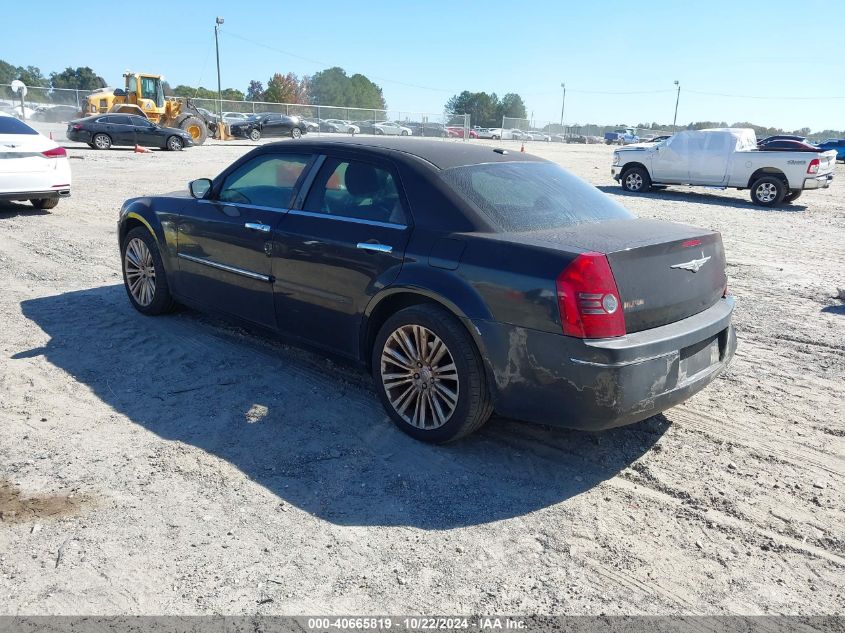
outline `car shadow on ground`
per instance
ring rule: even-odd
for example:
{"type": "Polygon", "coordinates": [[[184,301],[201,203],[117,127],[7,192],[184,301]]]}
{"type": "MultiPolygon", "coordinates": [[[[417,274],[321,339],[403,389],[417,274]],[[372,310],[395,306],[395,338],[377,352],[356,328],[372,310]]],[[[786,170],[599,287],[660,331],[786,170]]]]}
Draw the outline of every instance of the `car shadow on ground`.
{"type": "Polygon", "coordinates": [[[5,219],[19,216],[44,215],[49,215],[50,211],[41,209],[37,209],[27,202],[22,202],[0,201],[0,219],[5,219]]]}
{"type": "Polygon", "coordinates": [[[389,421],[363,372],[283,344],[271,337],[243,331],[188,309],[160,318],[143,317],[131,308],[120,284],[23,301],[22,312],[51,338],[43,347],[15,353],[13,359],[42,357],[86,386],[109,407],[164,439],[195,446],[226,461],[285,502],[338,525],[412,526],[424,529],[447,529],[521,516],[570,499],[612,477],[650,450],[670,425],[661,414],[639,424],[595,434],[549,428],[495,418],[476,434],[446,447],[426,445],[407,437],[389,421]]]}
{"type": "Polygon", "coordinates": [[[784,204],[774,207],[765,207],[753,204],[749,199],[744,201],[734,198],[716,194],[704,193],[698,190],[694,191],[687,191],[672,189],[653,190],[643,193],[627,192],[617,185],[599,185],[598,189],[607,194],[622,198],[648,198],[672,201],[678,201],[699,204],[734,207],[755,211],[773,212],[771,211],[798,212],[806,210],[806,206],[799,204],[784,204]]]}
{"type": "Polygon", "coordinates": [[[841,315],[845,316],[845,303],[840,305],[832,305],[822,308],[821,312],[823,313],[841,315]]]}

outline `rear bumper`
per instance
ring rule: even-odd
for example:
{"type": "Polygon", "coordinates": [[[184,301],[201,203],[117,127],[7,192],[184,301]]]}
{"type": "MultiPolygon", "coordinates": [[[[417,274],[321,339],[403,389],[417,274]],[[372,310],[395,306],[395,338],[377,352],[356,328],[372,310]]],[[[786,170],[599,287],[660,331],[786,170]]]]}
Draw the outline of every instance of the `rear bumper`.
{"type": "Polygon", "coordinates": [[[586,340],[486,321],[472,321],[470,325],[484,354],[492,389],[495,409],[501,415],[518,419],[584,430],[600,430],[637,422],[682,402],[712,382],[731,360],[736,348],[736,335],[731,323],[734,300],[729,296],[703,312],[678,322],[618,338],[586,340]]]}
{"type": "Polygon", "coordinates": [[[810,178],[804,179],[803,189],[811,189],[828,188],[833,178],[833,174],[832,173],[810,178]]]}
{"type": "Polygon", "coordinates": [[[62,198],[71,196],[70,188],[64,188],[53,190],[31,191],[18,192],[14,193],[10,192],[0,192],[0,200],[15,201],[37,199],[62,198]]]}

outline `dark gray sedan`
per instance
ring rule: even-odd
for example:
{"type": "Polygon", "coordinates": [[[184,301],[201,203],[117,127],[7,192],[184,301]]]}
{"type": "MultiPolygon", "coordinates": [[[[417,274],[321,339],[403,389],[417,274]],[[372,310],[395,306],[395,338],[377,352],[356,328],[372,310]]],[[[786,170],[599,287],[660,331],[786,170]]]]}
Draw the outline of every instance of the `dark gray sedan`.
{"type": "Polygon", "coordinates": [[[118,237],[128,299],[144,315],[163,314],[178,301],[228,315],[368,366],[387,413],[402,430],[424,441],[447,442],[477,430],[494,411],[506,417],[592,430],[636,422],[677,404],[708,385],[732,358],[736,345],[721,236],[715,231],[657,220],[636,218],[604,194],[553,163],[516,151],[419,139],[362,140],[354,138],[268,144],[249,152],[215,178],[192,181],[189,196],[144,196],[126,201],[120,214],[118,237]]]}
{"type": "Polygon", "coordinates": [[[72,121],[68,124],[66,135],[69,141],[83,142],[95,149],[109,149],[114,146],[132,146],[137,145],[177,151],[193,145],[193,140],[189,133],[181,129],[158,126],[142,116],[116,113],[96,115],[72,121]]]}

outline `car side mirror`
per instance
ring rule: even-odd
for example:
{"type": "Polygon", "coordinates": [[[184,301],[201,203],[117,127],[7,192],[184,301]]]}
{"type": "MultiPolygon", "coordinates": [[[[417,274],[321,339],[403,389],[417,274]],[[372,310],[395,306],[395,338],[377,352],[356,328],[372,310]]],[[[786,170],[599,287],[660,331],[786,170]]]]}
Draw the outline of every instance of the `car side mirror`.
{"type": "Polygon", "coordinates": [[[207,178],[195,179],[189,183],[189,190],[192,196],[197,199],[203,199],[211,189],[212,185],[212,181],[207,178]]]}

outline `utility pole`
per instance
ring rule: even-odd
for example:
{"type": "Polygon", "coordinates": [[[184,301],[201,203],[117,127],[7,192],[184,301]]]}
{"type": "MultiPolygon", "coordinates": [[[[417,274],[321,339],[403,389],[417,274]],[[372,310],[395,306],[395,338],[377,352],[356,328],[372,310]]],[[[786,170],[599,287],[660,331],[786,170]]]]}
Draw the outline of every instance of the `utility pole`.
{"type": "Polygon", "coordinates": [[[218,16],[215,21],[215,25],[214,29],[215,33],[215,44],[216,52],[217,72],[218,94],[218,114],[219,118],[217,123],[218,131],[218,137],[222,138],[221,127],[223,123],[222,108],[222,94],[220,69],[219,46],[219,41],[218,34],[219,28],[224,22],[224,18],[218,16]]]}
{"type": "Polygon", "coordinates": [[[675,80],[674,83],[677,87],[677,92],[675,108],[675,112],[673,122],[673,132],[677,132],[677,126],[676,126],[678,106],[680,93],[680,85],[678,80],[675,80]]]}
{"type": "Polygon", "coordinates": [[[560,123],[561,129],[561,133],[565,135],[564,121],[565,111],[565,102],[566,92],[565,83],[560,83],[563,90],[562,106],[560,123]]]}

